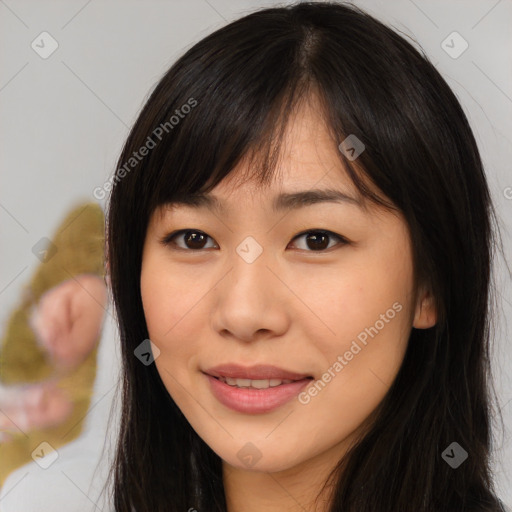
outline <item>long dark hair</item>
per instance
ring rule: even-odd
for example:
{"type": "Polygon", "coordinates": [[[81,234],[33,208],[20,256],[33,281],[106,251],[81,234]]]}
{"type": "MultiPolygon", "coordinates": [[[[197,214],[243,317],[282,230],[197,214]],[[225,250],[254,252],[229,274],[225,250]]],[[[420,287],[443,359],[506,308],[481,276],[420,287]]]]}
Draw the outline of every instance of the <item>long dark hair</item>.
{"type": "Polygon", "coordinates": [[[251,156],[253,176],[265,183],[272,179],[289,114],[314,92],[320,96],[325,122],[337,145],[352,133],[366,145],[356,164],[340,150],[339,157],[362,196],[388,209],[401,211],[407,222],[412,243],[415,289],[425,285],[435,297],[437,324],[430,329],[412,329],[402,367],[380,406],[370,430],[345,456],[331,475],[335,486],[329,511],[358,512],[501,511],[494,489],[490,467],[492,404],[489,347],[493,309],[491,264],[497,242],[496,217],[476,143],[465,114],[452,91],[425,55],[387,26],[350,4],[313,2],[259,10],[229,24],[194,44],[161,78],[143,108],[126,141],[113,180],[107,220],[107,249],[113,298],[119,324],[122,349],[122,415],[115,459],[112,468],[115,511],[227,511],[222,478],[222,461],[194,431],[165,388],[154,364],[145,367],[134,355],[135,348],[148,337],[140,290],[142,249],[149,218],[158,205],[214,188],[244,157],[251,156]],[[468,459],[455,470],[443,458],[441,453],[455,441],[468,452],[468,459]],[[369,181],[390,200],[370,191],[369,181]]]}

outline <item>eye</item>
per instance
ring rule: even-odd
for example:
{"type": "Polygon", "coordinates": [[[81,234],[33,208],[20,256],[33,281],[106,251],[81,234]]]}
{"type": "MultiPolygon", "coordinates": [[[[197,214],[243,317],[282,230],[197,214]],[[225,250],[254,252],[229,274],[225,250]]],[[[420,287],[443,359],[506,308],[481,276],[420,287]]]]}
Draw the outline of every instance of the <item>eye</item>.
{"type": "MultiPolygon", "coordinates": [[[[185,250],[198,251],[207,248],[205,245],[206,240],[212,238],[204,232],[197,230],[189,229],[187,230],[179,230],[164,236],[160,241],[163,245],[175,245],[181,250],[185,250]],[[174,241],[176,239],[181,240],[184,245],[180,245],[174,241]]],[[[298,247],[302,250],[313,249],[308,252],[319,252],[332,247],[329,243],[328,239],[336,239],[344,245],[350,242],[343,237],[332,232],[324,230],[309,230],[298,235],[293,238],[292,242],[297,239],[304,238],[306,244],[306,249],[298,247]]]]}
{"type": "Polygon", "coordinates": [[[168,244],[178,245],[178,249],[189,250],[199,250],[205,248],[205,240],[211,238],[202,231],[189,229],[190,230],[182,230],[176,231],[165,236],[159,241],[164,245],[170,245],[168,244]],[[181,246],[173,241],[176,238],[184,242],[185,246],[181,246]]]}
{"type": "MultiPolygon", "coordinates": [[[[306,246],[306,251],[308,247],[313,249],[308,252],[319,252],[332,247],[333,245],[329,246],[329,239],[336,239],[344,245],[350,243],[345,238],[332,232],[323,230],[311,230],[302,233],[296,236],[293,240],[304,238],[306,246]]],[[[300,249],[304,249],[303,247],[299,247],[300,249]]]]}

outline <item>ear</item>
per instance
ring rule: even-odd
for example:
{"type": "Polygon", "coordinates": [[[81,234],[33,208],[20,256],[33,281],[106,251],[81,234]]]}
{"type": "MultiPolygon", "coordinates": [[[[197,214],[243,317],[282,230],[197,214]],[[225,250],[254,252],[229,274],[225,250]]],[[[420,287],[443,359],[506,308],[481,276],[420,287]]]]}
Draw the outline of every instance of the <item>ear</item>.
{"type": "Polygon", "coordinates": [[[414,328],[425,329],[435,326],[437,319],[437,313],[434,299],[430,291],[422,291],[418,297],[413,324],[414,328]]]}

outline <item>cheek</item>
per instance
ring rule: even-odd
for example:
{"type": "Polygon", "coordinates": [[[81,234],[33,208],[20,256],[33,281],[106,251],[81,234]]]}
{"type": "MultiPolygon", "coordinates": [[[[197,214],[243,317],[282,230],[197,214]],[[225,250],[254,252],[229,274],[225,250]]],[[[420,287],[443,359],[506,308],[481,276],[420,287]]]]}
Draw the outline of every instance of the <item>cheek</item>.
{"type": "Polygon", "coordinates": [[[164,344],[170,342],[177,331],[183,329],[187,324],[187,318],[193,314],[193,306],[199,299],[200,292],[197,281],[181,277],[179,272],[173,269],[159,258],[149,256],[143,262],[140,281],[142,302],[149,334],[153,341],[164,344]]]}
{"type": "Polygon", "coordinates": [[[187,386],[191,371],[197,367],[197,358],[200,353],[200,336],[201,323],[208,316],[201,309],[201,299],[207,292],[195,275],[189,277],[160,259],[150,254],[143,262],[140,285],[142,302],[149,336],[152,342],[156,344],[160,351],[160,355],[155,361],[159,373],[166,387],[174,399],[178,398],[182,386],[187,386]]]}
{"type": "Polygon", "coordinates": [[[309,338],[315,341],[316,348],[322,355],[325,371],[316,387],[324,398],[317,402],[325,400],[334,406],[355,412],[353,418],[362,418],[378,405],[398,372],[403,360],[411,328],[410,321],[410,289],[412,285],[412,267],[408,258],[408,247],[398,243],[394,246],[377,247],[372,251],[358,253],[345,260],[346,267],[324,275],[315,274],[315,283],[304,277],[301,288],[308,300],[308,305],[322,320],[322,326],[313,316],[309,330],[309,338]]]}
{"type": "Polygon", "coordinates": [[[356,287],[351,300],[339,298],[336,303],[344,310],[339,314],[336,322],[330,323],[337,335],[317,337],[317,347],[321,351],[324,362],[323,372],[305,391],[300,398],[309,418],[314,418],[314,423],[311,427],[317,437],[322,437],[326,443],[332,443],[357,430],[377,407],[389,389],[401,366],[407,345],[408,333],[403,307],[395,301],[392,294],[383,301],[356,287]]]}
{"type": "MultiPolygon", "coordinates": [[[[193,343],[181,343],[179,339],[183,336],[180,332],[187,323],[183,321],[186,316],[187,307],[182,300],[176,300],[176,297],[184,297],[175,281],[168,278],[162,267],[148,259],[143,265],[141,276],[141,297],[148,331],[149,339],[160,349],[160,354],[155,360],[155,366],[166,389],[180,408],[187,404],[185,398],[181,396],[181,390],[188,385],[187,362],[194,350],[193,343]]],[[[194,340],[190,336],[187,341],[194,340]]]]}
{"type": "Polygon", "coordinates": [[[297,322],[308,331],[307,335],[323,353],[332,357],[332,353],[342,353],[350,348],[351,342],[359,336],[362,342],[370,336],[366,329],[371,329],[377,322],[377,330],[388,333],[390,339],[398,339],[397,324],[403,325],[407,285],[403,276],[397,276],[378,264],[368,261],[368,265],[352,265],[345,268],[333,268],[302,275],[293,279],[294,287],[301,304],[297,303],[297,322]]]}

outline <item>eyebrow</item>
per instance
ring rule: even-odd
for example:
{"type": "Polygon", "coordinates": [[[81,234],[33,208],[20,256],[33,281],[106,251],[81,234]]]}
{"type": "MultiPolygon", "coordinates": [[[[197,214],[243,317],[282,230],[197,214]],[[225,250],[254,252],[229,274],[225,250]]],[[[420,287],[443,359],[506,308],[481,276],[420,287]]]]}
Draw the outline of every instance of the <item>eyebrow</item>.
{"type": "MultiPolygon", "coordinates": [[[[312,189],[303,191],[281,193],[275,197],[272,204],[272,208],[274,212],[294,210],[315,204],[322,203],[335,203],[352,205],[364,210],[364,207],[361,201],[341,191],[334,189],[312,189]]],[[[210,194],[193,194],[182,198],[170,201],[170,204],[182,205],[194,208],[207,208],[220,213],[224,212],[224,207],[221,201],[217,197],[210,194]]]]}

